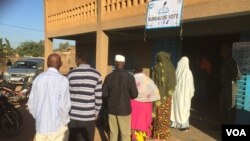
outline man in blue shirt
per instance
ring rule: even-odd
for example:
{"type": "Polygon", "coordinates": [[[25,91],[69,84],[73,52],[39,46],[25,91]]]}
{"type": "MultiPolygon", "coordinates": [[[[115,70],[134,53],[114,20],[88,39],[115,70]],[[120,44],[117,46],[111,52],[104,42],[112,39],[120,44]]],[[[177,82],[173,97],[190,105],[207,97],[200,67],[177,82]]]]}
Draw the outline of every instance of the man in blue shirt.
{"type": "Polygon", "coordinates": [[[35,141],[68,141],[69,132],[67,126],[69,122],[69,112],[71,104],[70,105],[69,84],[68,79],[62,75],[58,71],[62,65],[61,58],[57,53],[49,55],[47,60],[48,70],[40,74],[33,82],[28,104],[29,111],[35,120],[36,130],[35,141]]]}

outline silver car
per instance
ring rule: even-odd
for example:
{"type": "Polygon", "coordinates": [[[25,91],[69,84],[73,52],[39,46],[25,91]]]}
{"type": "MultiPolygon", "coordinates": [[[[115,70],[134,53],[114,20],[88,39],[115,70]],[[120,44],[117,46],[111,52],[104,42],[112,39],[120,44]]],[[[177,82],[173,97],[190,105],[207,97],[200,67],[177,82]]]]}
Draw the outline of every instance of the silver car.
{"type": "Polygon", "coordinates": [[[44,71],[44,59],[42,58],[24,58],[17,61],[3,73],[3,78],[6,82],[14,84],[21,83],[21,79],[22,80],[28,77],[29,78],[28,82],[31,83],[32,83],[36,76],[39,74],[44,71]]]}

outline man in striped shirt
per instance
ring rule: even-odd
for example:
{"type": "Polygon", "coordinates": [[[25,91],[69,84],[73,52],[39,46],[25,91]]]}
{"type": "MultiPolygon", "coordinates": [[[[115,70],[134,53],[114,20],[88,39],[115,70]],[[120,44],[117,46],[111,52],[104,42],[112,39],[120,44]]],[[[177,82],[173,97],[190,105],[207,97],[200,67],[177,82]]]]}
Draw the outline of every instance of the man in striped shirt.
{"type": "Polygon", "coordinates": [[[77,54],[76,58],[76,62],[78,67],[74,69],[69,72],[68,77],[70,85],[70,93],[71,103],[70,118],[71,120],[69,124],[70,133],[69,137],[69,141],[94,141],[95,125],[95,121],[97,117],[102,104],[102,82],[100,73],[94,69],[90,67],[88,63],[89,59],[89,55],[87,51],[80,54],[77,54]]]}

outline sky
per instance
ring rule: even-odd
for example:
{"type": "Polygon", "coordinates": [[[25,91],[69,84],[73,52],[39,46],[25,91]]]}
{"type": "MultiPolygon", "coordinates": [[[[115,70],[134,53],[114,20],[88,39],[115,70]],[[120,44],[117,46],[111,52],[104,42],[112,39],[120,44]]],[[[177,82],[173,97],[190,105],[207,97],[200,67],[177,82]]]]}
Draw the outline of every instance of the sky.
{"type": "MultiPolygon", "coordinates": [[[[21,43],[25,41],[33,41],[37,42],[41,40],[44,40],[44,11],[43,0],[0,0],[0,38],[6,38],[9,40],[12,47],[15,48],[21,43]]],[[[67,41],[64,40],[55,40],[53,46],[56,49],[61,41],[63,43],[67,41]]],[[[71,41],[68,42],[73,45],[75,44],[75,43],[71,41]]]]}

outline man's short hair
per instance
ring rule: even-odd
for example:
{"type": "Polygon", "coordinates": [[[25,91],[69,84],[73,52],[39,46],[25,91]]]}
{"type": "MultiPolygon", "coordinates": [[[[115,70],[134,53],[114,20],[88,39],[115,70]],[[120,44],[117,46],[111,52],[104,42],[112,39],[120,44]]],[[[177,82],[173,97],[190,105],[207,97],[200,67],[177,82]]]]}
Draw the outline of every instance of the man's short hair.
{"type": "Polygon", "coordinates": [[[76,54],[76,58],[81,60],[82,61],[89,62],[90,58],[90,56],[89,51],[85,51],[87,50],[80,52],[76,54]]]}
{"type": "Polygon", "coordinates": [[[139,73],[143,72],[143,68],[139,63],[135,63],[134,66],[134,73],[139,73]]]}

